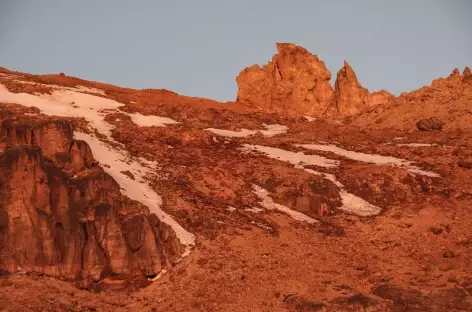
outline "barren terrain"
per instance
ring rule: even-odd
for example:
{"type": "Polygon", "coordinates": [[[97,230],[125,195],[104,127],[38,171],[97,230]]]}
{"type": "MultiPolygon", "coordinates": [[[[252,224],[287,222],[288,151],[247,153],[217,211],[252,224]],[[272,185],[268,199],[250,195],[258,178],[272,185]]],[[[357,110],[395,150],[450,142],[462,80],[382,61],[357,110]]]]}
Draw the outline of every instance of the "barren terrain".
{"type": "Polygon", "coordinates": [[[278,52],[267,66],[246,68],[238,77],[239,94],[236,102],[226,103],[182,96],[163,89],[133,90],[60,75],[33,75],[0,69],[0,309],[4,311],[472,311],[472,75],[468,69],[434,81],[431,86],[396,97],[385,91],[371,93],[360,84],[348,63],[339,71],[334,89],[329,84],[330,74],[317,57],[292,44],[277,44],[278,52]],[[423,123],[426,131],[419,131],[418,122],[427,118],[437,118],[423,123]],[[439,128],[426,129],[436,123],[439,128]]]}

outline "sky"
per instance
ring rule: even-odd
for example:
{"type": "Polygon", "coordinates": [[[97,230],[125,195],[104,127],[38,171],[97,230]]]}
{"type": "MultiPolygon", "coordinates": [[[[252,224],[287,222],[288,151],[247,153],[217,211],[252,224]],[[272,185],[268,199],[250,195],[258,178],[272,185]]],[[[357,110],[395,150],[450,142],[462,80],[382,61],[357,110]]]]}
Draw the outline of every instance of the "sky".
{"type": "Polygon", "coordinates": [[[241,70],[253,64],[265,65],[276,52],[275,42],[290,42],[303,46],[324,61],[334,78],[346,59],[353,67],[362,85],[372,91],[385,89],[397,95],[430,84],[432,79],[447,76],[456,66],[462,70],[466,65],[472,66],[472,0],[355,0],[332,0],[328,1],[306,0],[244,0],[234,1],[212,0],[160,0],[0,0],[0,66],[18,71],[38,74],[63,72],[67,75],[134,88],[165,88],[185,95],[211,98],[222,101],[235,101],[237,93],[236,77],[241,70]]]}

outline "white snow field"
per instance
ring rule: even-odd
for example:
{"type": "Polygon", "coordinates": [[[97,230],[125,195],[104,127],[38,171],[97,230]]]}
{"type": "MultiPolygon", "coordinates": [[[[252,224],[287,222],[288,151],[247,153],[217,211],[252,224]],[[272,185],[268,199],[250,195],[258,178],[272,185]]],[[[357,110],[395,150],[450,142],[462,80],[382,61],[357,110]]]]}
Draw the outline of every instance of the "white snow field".
{"type": "Polygon", "coordinates": [[[352,151],[341,148],[335,145],[307,144],[300,144],[295,146],[302,147],[308,149],[329,152],[354,160],[362,162],[375,164],[380,165],[386,165],[398,167],[404,167],[409,171],[413,173],[427,176],[432,177],[439,177],[439,174],[429,171],[423,170],[416,166],[414,166],[412,161],[407,160],[394,157],[390,156],[384,156],[376,154],[370,154],[352,151]]]}

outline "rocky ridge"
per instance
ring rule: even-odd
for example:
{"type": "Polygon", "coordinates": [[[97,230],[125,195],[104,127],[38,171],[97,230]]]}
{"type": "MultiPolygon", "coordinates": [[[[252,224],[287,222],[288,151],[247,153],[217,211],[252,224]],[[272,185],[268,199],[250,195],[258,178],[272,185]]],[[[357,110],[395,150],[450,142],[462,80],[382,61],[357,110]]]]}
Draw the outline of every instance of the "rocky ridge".
{"type": "Polygon", "coordinates": [[[302,47],[288,43],[276,43],[277,54],[273,56],[272,61],[262,67],[254,65],[243,70],[236,79],[238,86],[237,102],[252,107],[271,112],[275,111],[280,113],[306,115],[317,117],[326,116],[331,118],[353,116],[371,107],[385,102],[393,98],[391,94],[384,90],[372,94],[360,84],[351,66],[345,60],[343,68],[338,71],[334,89],[330,84],[331,74],[324,64],[317,56],[312,54],[302,47]]]}

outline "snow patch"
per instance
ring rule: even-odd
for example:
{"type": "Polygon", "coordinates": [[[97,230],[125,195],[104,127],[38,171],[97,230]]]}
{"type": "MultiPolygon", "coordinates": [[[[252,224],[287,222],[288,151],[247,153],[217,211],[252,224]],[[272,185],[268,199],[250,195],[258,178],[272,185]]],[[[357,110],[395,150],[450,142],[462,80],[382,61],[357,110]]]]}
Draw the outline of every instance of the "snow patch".
{"type": "MultiPolygon", "coordinates": [[[[83,92],[96,94],[105,96],[106,95],[104,90],[102,90],[95,88],[87,87],[80,85],[78,85],[74,87],[70,87],[51,84],[45,84],[32,81],[28,81],[15,79],[13,81],[18,83],[34,85],[42,86],[52,88],[56,90],[66,90],[78,92],[83,92]]],[[[12,76],[10,77],[6,76],[4,77],[11,78],[16,78],[19,76],[12,76]]]]}
{"type": "Polygon", "coordinates": [[[310,122],[315,121],[317,118],[309,116],[304,116],[304,119],[305,117],[307,121],[310,122]]]}
{"type": "Polygon", "coordinates": [[[129,113],[117,110],[124,104],[110,99],[69,90],[59,90],[53,91],[51,95],[46,94],[34,95],[23,93],[12,93],[4,86],[0,83],[0,97],[3,102],[17,103],[22,105],[37,107],[47,115],[53,115],[63,117],[83,117],[90,123],[92,127],[108,137],[111,136],[112,125],[103,121],[106,115],[105,111],[110,112],[115,111],[127,115],[139,126],[165,126],[165,124],[174,124],[179,122],[166,117],[153,116],[147,116],[136,113],[129,113]]]}
{"type": "Polygon", "coordinates": [[[243,210],[254,213],[259,213],[264,211],[264,210],[258,207],[254,207],[250,208],[247,208],[243,210]]]}
{"type": "Polygon", "coordinates": [[[209,128],[203,129],[224,137],[241,137],[239,138],[247,137],[256,133],[259,131],[266,137],[271,137],[277,135],[287,133],[288,127],[283,125],[275,124],[271,125],[263,124],[266,130],[256,130],[242,129],[239,131],[234,131],[221,129],[209,128]]]}
{"type": "Polygon", "coordinates": [[[291,209],[287,207],[280,204],[275,203],[271,197],[269,196],[269,192],[263,188],[257,185],[253,184],[254,193],[261,199],[260,205],[268,210],[277,210],[282,212],[288,215],[295,220],[310,223],[310,224],[319,223],[319,221],[304,214],[300,212],[291,209]]]}
{"type": "Polygon", "coordinates": [[[277,148],[258,145],[245,144],[242,149],[249,152],[260,152],[271,158],[283,161],[288,162],[296,166],[299,165],[301,166],[306,165],[314,165],[328,168],[335,167],[339,165],[338,161],[329,159],[321,156],[315,155],[307,155],[302,152],[293,152],[277,148]]]}
{"type": "Polygon", "coordinates": [[[337,146],[333,145],[307,144],[303,144],[301,145],[295,145],[308,149],[329,152],[354,160],[367,163],[371,163],[379,165],[386,165],[398,167],[404,167],[410,172],[431,177],[439,177],[440,175],[436,173],[428,171],[423,170],[416,166],[414,166],[412,161],[407,160],[398,158],[391,156],[384,156],[376,154],[370,154],[346,150],[337,146]]]}
{"type": "Polygon", "coordinates": [[[143,127],[160,126],[164,126],[167,124],[177,124],[181,123],[179,122],[167,117],[163,117],[152,115],[143,115],[139,113],[135,113],[133,114],[128,114],[131,118],[133,122],[139,126],[143,127]]]}
{"type": "Polygon", "coordinates": [[[428,147],[437,146],[437,144],[427,143],[400,143],[395,145],[399,146],[414,147],[428,147]]]}

